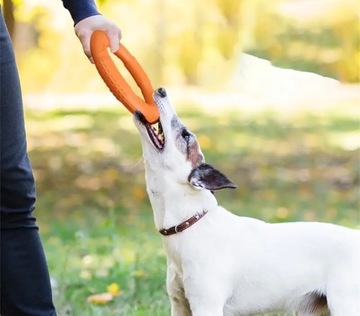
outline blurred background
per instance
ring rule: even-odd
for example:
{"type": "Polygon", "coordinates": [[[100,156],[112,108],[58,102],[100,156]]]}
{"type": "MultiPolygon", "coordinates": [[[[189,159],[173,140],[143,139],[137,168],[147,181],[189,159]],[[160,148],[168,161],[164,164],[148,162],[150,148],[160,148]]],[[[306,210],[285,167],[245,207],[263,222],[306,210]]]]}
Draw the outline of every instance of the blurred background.
{"type": "MultiPolygon", "coordinates": [[[[122,42],[141,63],[155,87],[165,86],[177,110],[186,125],[196,133],[208,162],[228,174],[239,186],[238,190],[218,192],[219,202],[236,214],[255,217],[272,222],[303,220],[327,221],[359,229],[360,67],[360,3],[355,0],[209,0],[187,1],[163,0],[98,0],[99,11],[118,24],[123,32],[122,42]]],[[[169,308],[164,286],[166,262],[160,239],[154,228],[151,209],[146,194],[140,144],[131,116],[109,92],[93,65],[89,63],[73,30],[73,22],[60,1],[20,0],[3,0],[3,11],[14,43],[23,91],[29,151],[37,182],[38,193],[37,214],[52,274],[56,303],[61,315],[169,315],[169,308]],[[94,303],[88,296],[106,291],[114,293],[112,300],[94,303]]],[[[137,90],[121,64],[117,62],[119,68],[137,90]]]]}
{"type": "MultiPolygon", "coordinates": [[[[246,52],[272,61],[275,65],[313,72],[335,78],[343,82],[359,82],[359,6],[357,0],[309,0],[297,1],[270,0],[248,0],[176,1],[155,0],[149,1],[121,1],[103,0],[98,2],[101,12],[119,24],[123,31],[123,42],[132,51],[145,67],[155,86],[160,84],[173,85],[197,85],[212,87],[226,84],[231,78],[235,76],[241,53],[246,52]]],[[[5,0],[5,9],[13,4],[14,10],[5,10],[6,18],[15,43],[23,79],[23,85],[26,92],[49,91],[67,92],[92,91],[103,91],[91,66],[87,64],[79,50],[79,43],[73,35],[72,22],[67,11],[62,9],[62,1],[18,0],[5,0]]]]}

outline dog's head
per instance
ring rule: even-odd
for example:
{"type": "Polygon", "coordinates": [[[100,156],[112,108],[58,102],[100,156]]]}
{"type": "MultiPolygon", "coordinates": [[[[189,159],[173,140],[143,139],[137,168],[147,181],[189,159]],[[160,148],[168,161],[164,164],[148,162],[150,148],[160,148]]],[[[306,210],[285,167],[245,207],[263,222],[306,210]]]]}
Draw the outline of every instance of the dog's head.
{"type": "Polygon", "coordinates": [[[236,185],[223,174],[208,164],[205,163],[205,159],[195,135],[180,120],[171,104],[164,88],[158,88],[154,94],[154,100],[158,108],[160,116],[159,122],[152,125],[148,123],[143,115],[139,112],[135,112],[134,119],[136,125],[140,133],[143,152],[147,172],[152,172],[156,174],[161,173],[166,177],[171,177],[181,184],[189,184],[194,189],[198,189],[217,190],[225,188],[236,188],[236,185]]]}

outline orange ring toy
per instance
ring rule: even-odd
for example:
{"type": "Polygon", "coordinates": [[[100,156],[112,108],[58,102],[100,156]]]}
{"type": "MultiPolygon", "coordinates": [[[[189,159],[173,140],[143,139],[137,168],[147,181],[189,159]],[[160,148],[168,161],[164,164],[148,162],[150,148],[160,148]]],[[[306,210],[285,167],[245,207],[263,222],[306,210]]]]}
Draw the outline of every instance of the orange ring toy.
{"type": "Polygon", "coordinates": [[[116,67],[108,52],[109,41],[105,33],[101,31],[94,31],[91,37],[90,45],[91,53],[95,63],[95,65],[100,75],[110,90],[119,101],[133,114],[137,109],[143,114],[148,122],[152,124],[157,122],[159,119],[159,113],[153,98],[153,92],[154,90],[148,77],[141,66],[137,61],[121,43],[119,50],[114,53],[123,63],[141,90],[144,100],[137,96],[132,90],[129,85],[125,80],[116,67]]]}

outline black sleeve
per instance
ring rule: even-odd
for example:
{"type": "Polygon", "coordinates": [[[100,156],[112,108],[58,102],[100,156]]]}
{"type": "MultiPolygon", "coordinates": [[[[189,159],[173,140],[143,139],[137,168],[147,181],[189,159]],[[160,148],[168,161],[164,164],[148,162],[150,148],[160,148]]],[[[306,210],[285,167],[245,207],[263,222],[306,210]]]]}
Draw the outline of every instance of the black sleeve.
{"type": "Polygon", "coordinates": [[[91,16],[97,15],[101,14],[98,11],[94,0],[62,0],[64,6],[70,13],[73,20],[75,24],[84,19],[91,16]]]}

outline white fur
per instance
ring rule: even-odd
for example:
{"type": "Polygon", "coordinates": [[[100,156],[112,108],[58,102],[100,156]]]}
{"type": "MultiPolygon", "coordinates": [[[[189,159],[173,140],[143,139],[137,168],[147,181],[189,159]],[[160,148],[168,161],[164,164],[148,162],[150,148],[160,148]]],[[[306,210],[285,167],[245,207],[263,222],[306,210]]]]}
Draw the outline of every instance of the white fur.
{"type": "MultiPolygon", "coordinates": [[[[161,152],[154,147],[143,125],[135,119],[136,125],[140,131],[145,163],[147,189],[154,213],[155,224],[158,230],[179,224],[197,213],[207,210],[208,212],[202,219],[183,232],[175,235],[162,237],[167,256],[167,289],[171,302],[171,316],[222,316],[253,315],[259,313],[278,311],[297,311],[303,315],[326,315],[326,309],[314,311],[304,308],[309,302],[309,295],[321,295],[326,297],[331,316],[360,316],[360,236],[359,231],[330,224],[297,222],[293,223],[269,224],[259,220],[234,215],[218,205],[216,198],[209,190],[196,187],[189,182],[188,176],[195,167],[179,149],[179,127],[181,123],[167,98],[156,92],[154,97],[160,112],[160,118],[165,136],[165,147],[161,152]]],[[[203,158],[200,148],[198,154],[203,158]]],[[[194,134],[192,141],[196,141],[194,134]]]]}

